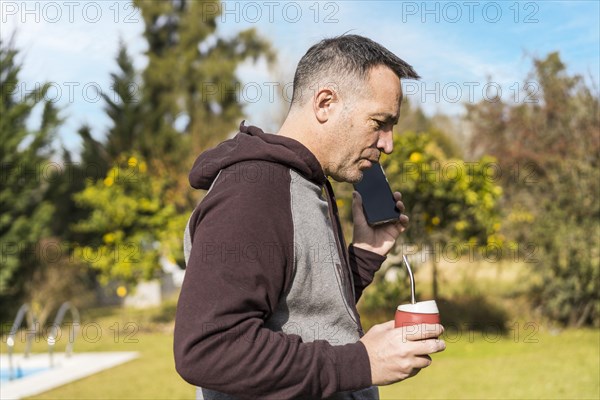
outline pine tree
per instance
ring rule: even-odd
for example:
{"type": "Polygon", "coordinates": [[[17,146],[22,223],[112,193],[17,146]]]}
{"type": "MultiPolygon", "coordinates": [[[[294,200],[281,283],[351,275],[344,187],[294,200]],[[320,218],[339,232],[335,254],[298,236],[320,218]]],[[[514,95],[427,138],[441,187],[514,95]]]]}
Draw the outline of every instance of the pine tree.
{"type": "Polygon", "coordinates": [[[147,53],[149,63],[143,74],[144,89],[143,100],[145,120],[144,135],[147,145],[155,154],[142,154],[151,159],[157,157],[169,163],[183,163],[183,171],[188,170],[190,161],[202,150],[216,144],[237,128],[243,112],[240,96],[240,82],[236,76],[236,68],[247,59],[256,60],[262,56],[273,62],[274,56],[268,43],[259,37],[254,30],[246,30],[229,39],[218,37],[217,23],[221,10],[219,1],[198,2],[181,0],[157,2],[139,1],[134,2],[140,9],[146,25],[144,34],[149,46],[147,53]],[[183,121],[179,130],[175,126],[175,121],[183,121]]]}
{"type": "Polygon", "coordinates": [[[0,296],[2,303],[16,300],[22,292],[23,285],[39,262],[40,253],[36,246],[41,239],[49,235],[53,208],[50,202],[44,200],[45,193],[50,183],[49,176],[52,169],[48,164],[52,153],[50,144],[60,123],[57,109],[44,98],[49,86],[43,85],[25,94],[18,90],[21,66],[17,60],[18,52],[13,46],[11,41],[7,44],[0,40],[0,140],[1,145],[0,155],[2,183],[0,187],[0,240],[2,257],[0,259],[0,296]],[[41,119],[38,126],[33,130],[28,123],[36,107],[42,107],[41,119]]]}
{"type": "Polygon", "coordinates": [[[268,43],[259,37],[254,30],[246,30],[231,38],[225,39],[218,37],[217,23],[221,10],[220,2],[174,1],[135,1],[145,22],[144,37],[148,44],[147,57],[149,62],[143,71],[135,71],[132,60],[122,42],[117,56],[118,72],[111,74],[115,96],[104,95],[106,113],[113,120],[103,145],[107,165],[113,164],[120,155],[135,153],[147,161],[150,173],[158,177],[172,179],[174,184],[165,195],[168,201],[172,201],[182,208],[187,208],[195,202],[187,180],[187,174],[194,159],[202,150],[215,145],[237,129],[243,114],[243,103],[240,97],[241,84],[236,75],[237,66],[249,59],[256,61],[263,56],[271,63],[275,58],[268,43]]]}
{"type": "Polygon", "coordinates": [[[141,88],[138,75],[134,69],[133,62],[128,52],[124,42],[120,42],[118,53],[116,60],[119,69],[119,73],[111,73],[113,95],[103,94],[103,98],[105,102],[105,112],[112,121],[112,128],[107,132],[104,158],[109,165],[114,162],[120,154],[124,152],[139,151],[148,156],[152,149],[145,148],[142,133],[144,119],[141,113],[141,88]]]}

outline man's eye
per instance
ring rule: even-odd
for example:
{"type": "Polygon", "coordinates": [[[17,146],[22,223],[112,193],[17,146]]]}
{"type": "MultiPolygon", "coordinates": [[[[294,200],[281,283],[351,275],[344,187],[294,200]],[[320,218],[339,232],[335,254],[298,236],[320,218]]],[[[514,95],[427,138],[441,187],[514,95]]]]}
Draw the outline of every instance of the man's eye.
{"type": "Polygon", "coordinates": [[[384,127],[386,124],[385,122],[377,120],[375,120],[376,123],[378,128],[380,129],[384,127]]]}

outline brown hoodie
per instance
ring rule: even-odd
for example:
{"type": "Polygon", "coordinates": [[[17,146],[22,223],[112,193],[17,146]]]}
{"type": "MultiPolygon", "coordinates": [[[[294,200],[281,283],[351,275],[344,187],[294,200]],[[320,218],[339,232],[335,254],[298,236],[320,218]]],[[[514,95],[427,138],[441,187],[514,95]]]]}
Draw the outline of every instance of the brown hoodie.
{"type": "Polygon", "coordinates": [[[257,127],[244,126],[243,121],[238,135],[199,155],[190,174],[190,183],[195,188],[209,191],[190,217],[184,240],[187,269],[177,309],[174,344],[176,369],[187,382],[200,387],[197,393],[203,399],[242,398],[279,399],[303,398],[378,399],[377,387],[371,387],[371,371],[366,349],[359,340],[363,333],[355,304],[385,258],[375,253],[345,245],[332,188],[315,156],[302,144],[290,138],[265,133],[257,127]]]}

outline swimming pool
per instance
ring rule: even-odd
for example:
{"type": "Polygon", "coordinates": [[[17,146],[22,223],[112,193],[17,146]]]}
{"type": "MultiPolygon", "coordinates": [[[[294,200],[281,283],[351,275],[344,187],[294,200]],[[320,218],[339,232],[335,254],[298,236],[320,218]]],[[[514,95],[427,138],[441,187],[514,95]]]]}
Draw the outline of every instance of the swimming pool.
{"type": "Polygon", "coordinates": [[[50,368],[50,362],[48,354],[33,354],[26,358],[21,354],[14,354],[13,365],[21,367],[21,374],[19,379],[8,380],[8,356],[0,353],[0,369],[2,380],[0,387],[0,400],[11,399],[18,399],[35,395],[59,386],[135,359],[140,355],[136,352],[83,352],[68,356],[64,353],[54,353],[54,367],[50,368]]]}
{"type": "MultiPolygon", "coordinates": [[[[50,369],[49,367],[31,367],[25,368],[15,367],[14,374],[14,380],[15,380],[31,376],[41,372],[46,371],[50,369]]],[[[10,372],[8,368],[0,368],[0,382],[8,382],[10,377],[10,372]]]]}

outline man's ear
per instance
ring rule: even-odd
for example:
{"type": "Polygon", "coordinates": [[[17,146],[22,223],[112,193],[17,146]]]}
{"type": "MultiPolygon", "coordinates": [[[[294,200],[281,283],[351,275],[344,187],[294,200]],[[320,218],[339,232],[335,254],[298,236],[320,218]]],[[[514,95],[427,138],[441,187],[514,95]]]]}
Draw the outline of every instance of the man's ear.
{"type": "Polygon", "coordinates": [[[316,118],[320,123],[324,123],[328,121],[337,109],[339,104],[339,98],[336,90],[332,87],[321,87],[318,91],[313,98],[313,111],[316,118]]]}

